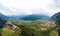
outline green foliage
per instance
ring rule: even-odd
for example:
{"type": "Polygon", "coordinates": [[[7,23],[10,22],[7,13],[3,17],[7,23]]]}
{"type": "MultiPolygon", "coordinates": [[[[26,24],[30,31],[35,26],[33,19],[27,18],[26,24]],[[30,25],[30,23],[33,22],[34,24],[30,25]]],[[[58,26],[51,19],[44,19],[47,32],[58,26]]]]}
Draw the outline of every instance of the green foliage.
{"type": "MultiPolygon", "coordinates": [[[[17,25],[16,23],[16,25],[22,29],[22,31],[21,36],[56,36],[58,35],[56,34],[57,32],[52,32],[57,30],[54,30],[57,28],[55,27],[51,28],[48,30],[44,31],[44,29],[42,32],[41,27],[43,27],[39,24],[43,24],[46,23],[41,20],[37,21],[34,21],[30,22],[26,21],[21,23],[20,21],[21,24],[17,25]],[[51,34],[53,33],[53,35],[51,34]]],[[[47,27],[46,26],[46,28],[47,28],[47,27]]]]}
{"type": "Polygon", "coordinates": [[[2,36],[17,36],[20,35],[15,32],[3,31],[2,32],[2,36]]]}
{"type": "MultiPolygon", "coordinates": [[[[31,21],[24,21],[16,20],[18,21],[12,20],[11,19],[12,23],[13,23],[17,26],[22,30],[22,32],[18,34],[16,31],[14,32],[2,31],[2,36],[57,36],[56,27],[51,28],[48,30],[41,30],[41,27],[44,27],[40,25],[46,23],[42,21],[44,20],[31,21]]],[[[46,26],[45,28],[47,28],[46,26]]]]}

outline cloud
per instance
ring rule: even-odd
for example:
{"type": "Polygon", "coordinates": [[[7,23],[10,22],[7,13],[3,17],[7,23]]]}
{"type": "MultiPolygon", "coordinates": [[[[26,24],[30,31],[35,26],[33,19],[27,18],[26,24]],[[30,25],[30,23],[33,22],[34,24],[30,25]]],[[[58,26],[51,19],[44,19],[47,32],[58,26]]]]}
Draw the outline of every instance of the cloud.
{"type": "MultiPolygon", "coordinates": [[[[5,11],[6,13],[5,14],[7,13],[7,15],[29,15],[29,14],[44,14],[44,15],[52,16],[54,14],[60,11],[60,5],[59,4],[60,4],[60,0],[0,0],[0,1],[4,6],[6,6],[4,7],[6,9],[6,11],[5,11]],[[8,7],[9,8],[9,10],[7,9],[5,7],[8,7]],[[9,10],[11,11],[10,13],[9,10]],[[8,11],[7,10],[8,10],[8,11]],[[7,11],[7,12],[6,11],[7,11]],[[8,12],[8,13],[7,13],[8,12]]],[[[1,7],[1,6],[0,6],[1,7]]],[[[4,10],[4,9],[3,9],[4,10]]],[[[4,13],[4,12],[3,12],[4,13]]]]}
{"type": "Polygon", "coordinates": [[[12,8],[23,8],[27,9],[38,8],[42,8],[46,7],[50,4],[52,0],[1,0],[2,3],[6,6],[12,8]]]}
{"type": "Polygon", "coordinates": [[[0,13],[4,14],[5,15],[9,15],[10,12],[14,12],[9,9],[10,8],[5,7],[1,2],[0,4],[0,13]]]}

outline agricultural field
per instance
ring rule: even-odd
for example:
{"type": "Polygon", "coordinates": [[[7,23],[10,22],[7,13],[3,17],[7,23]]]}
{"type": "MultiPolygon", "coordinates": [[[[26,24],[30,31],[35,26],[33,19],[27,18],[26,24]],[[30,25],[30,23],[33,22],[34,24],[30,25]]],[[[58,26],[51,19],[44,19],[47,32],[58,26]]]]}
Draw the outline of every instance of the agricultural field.
{"type": "Polygon", "coordinates": [[[8,27],[6,23],[4,26],[0,31],[1,36],[58,36],[58,33],[56,27],[55,22],[47,20],[41,20],[31,21],[27,21],[21,20],[23,21],[19,20],[10,20],[10,24],[16,25],[13,27],[9,26],[8,27]],[[15,26],[17,26],[16,30],[15,27],[15,26]],[[18,28],[18,29],[17,30],[17,28],[18,28]]]}

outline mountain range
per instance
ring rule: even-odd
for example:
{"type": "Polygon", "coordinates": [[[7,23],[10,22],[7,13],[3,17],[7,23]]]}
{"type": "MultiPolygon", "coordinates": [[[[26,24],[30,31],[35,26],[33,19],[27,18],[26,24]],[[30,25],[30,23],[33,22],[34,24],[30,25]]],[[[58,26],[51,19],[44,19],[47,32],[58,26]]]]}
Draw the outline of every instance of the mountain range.
{"type": "Polygon", "coordinates": [[[60,12],[59,12],[55,14],[51,17],[52,20],[55,21],[56,25],[60,26],[60,12]]]}
{"type": "Polygon", "coordinates": [[[59,12],[55,14],[51,17],[52,20],[56,20],[55,21],[60,19],[60,12],[59,12]]]}
{"type": "Polygon", "coordinates": [[[10,18],[0,13],[0,18],[4,20],[8,20],[6,19],[10,18]]]}
{"type": "Polygon", "coordinates": [[[25,20],[42,20],[49,19],[49,16],[43,15],[31,14],[33,15],[29,15],[21,17],[20,19],[25,20]]]}
{"type": "Polygon", "coordinates": [[[38,20],[45,19],[49,19],[49,16],[43,15],[31,14],[33,15],[24,15],[12,16],[6,16],[0,13],[0,18],[7,20],[17,19],[22,20],[38,20]]]}

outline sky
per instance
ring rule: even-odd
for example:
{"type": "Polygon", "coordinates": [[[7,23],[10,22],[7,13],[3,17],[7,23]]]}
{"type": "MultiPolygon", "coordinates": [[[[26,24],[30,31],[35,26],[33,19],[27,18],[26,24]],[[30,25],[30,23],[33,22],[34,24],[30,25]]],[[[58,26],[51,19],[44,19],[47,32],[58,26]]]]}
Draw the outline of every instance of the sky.
{"type": "Polygon", "coordinates": [[[0,0],[0,13],[1,13],[7,16],[14,15],[26,15],[37,14],[41,14],[51,16],[58,12],[60,12],[60,0],[0,0]]]}

